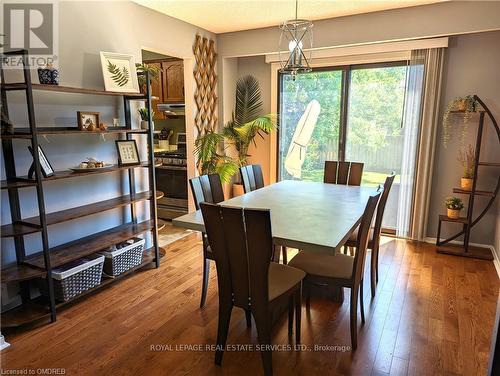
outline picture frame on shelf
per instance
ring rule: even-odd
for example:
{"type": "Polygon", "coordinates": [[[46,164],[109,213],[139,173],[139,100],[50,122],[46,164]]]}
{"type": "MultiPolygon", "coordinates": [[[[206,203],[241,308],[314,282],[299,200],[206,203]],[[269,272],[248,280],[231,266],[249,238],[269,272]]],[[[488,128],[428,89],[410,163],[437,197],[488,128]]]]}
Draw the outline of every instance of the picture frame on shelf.
{"type": "Polygon", "coordinates": [[[137,145],[135,140],[115,140],[117,149],[118,157],[118,165],[122,166],[140,165],[140,160],[137,145]]]}
{"type": "MultiPolygon", "coordinates": [[[[40,145],[38,145],[38,153],[41,169],[42,175],[46,178],[52,176],[56,175],[55,174],[54,170],[47,157],[40,145]]],[[[34,160],[31,165],[28,174],[28,178],[32,179],[34,172],[34,160]]],[[[33,150],[31,146],[27,146],[33,157],[34,155],[33,150]]]]}
{"type": "Polygon", "coordinates": [[[106,91],[123,92],[138,93],[140,92],[136,69],[135,59],[133,55],[100,51],[100,56],[103,75],[105,88],[106,91]]]}
{"type": "Polygon", "coordinates": [[[77,111],[77,121],[78,129],[82,130],[93,131],[99,129],[100,121],[100,113],[98,112],[91,112],[77,111]]]}

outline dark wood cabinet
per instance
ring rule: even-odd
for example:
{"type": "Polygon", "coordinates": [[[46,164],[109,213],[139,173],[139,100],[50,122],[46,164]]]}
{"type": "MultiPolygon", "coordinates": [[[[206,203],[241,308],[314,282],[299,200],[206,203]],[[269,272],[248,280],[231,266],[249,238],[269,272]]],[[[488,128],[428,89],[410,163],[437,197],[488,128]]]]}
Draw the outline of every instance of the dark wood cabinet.
{"type": "Polygon", "coordinates": [[[155,119],[166,119],[165,115],[156,107],[160,103],[184,103],[184,78],[183,61],[176,59],[166,59],[164,60],[158,60],[144,61],[147,65],[155,66],[160,70],[160,74],[158,80],[153,82],[151,86],[152,92],[152,96],[158,98],[152,100],[152,106],[155,113],[155,119]]]}

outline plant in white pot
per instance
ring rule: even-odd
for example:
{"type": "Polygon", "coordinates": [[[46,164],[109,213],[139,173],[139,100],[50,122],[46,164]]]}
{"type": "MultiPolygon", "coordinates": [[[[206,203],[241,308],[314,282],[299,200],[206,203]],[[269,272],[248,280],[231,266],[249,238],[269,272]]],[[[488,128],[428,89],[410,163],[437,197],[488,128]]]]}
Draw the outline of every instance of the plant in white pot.
{"type": "Polygon", "coordinates": [[[463,168],[463,175],[461,178],[461,188],[465,190],[472,190],[475,163],[475,153],[472,145],[469,145],[468,150],[462,151],[460,149],[457,160],[462,164],[463,168]]]}
{"type": "MultiPolygon", "coordinates": [[[[147,108],[140,108],[138,111],[140,115],[141,119],[141,128],[144,129],[148,129],[148,126],[149,112],[147,108]]],[[[153,119],[155,112],[153,111],[151,112],[151,116],[152,122],[151,120],[152,126],[154,129],[154,124],[153,119]]]]}
{"type": "Polygon", "coordinates": [[[460,212],[464,207],[464,205],[461,199],[457,197],[451,196],[453,197],[449,197],[445,200],[444,204],[447,209],[447,216],[450,218],[454,219],[458,219],[460,216],[460,212]]]}
{"type": "Polygon", "coordinates": [[[238,169],[248,164],[249,148],[252,142],[255,146],[255,137],[258,135],[263,138],[264,134],[268,134],[276,128],[276,119],[272,114],[262,115],[262,104],[260,88],[257,79],[250,74],[239,79],[236,86],[236,103],[232,118],[224,127],[221,133],[210,132],[195,141],[195,153],[197,157],[200,173],[219,173],[223,182],[229,182],[234,174],[233,195],[244,193],[239,178],[238,169]],[[227,152],[234,152],[231,157],[227,152]]]}

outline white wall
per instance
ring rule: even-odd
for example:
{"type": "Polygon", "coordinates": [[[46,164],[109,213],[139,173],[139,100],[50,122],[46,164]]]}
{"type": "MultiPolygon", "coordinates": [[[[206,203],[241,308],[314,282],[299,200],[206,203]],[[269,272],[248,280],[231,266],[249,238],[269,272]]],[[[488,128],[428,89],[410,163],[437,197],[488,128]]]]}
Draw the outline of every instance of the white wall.
{"type": "MultiPolygon", "coordinates": [[[[334,46],[343,46],[388,41],[424,38],[500,29],[500,2],[494,1],[454,1],[413,7],[314,21],[314,48],[322,48],[334,46]]],[[[219,48],[218,53],[224,57],[234,57],[254,55],[259,55],[278,51],[279,31],[278,26],[267,28],[228,33],[218,35],[219,48]]]]}
{"type": "MultiPolygon", "coordinates": [[[[62,85],[92,88],[103,88],[103,83],[99,52],[106,51],[132,54],[140,62],[141,48],[185,59],[186,98],[193,98],[194,79],[192,75],[193,59],[192,46],[197,33],[214,38],[213,34],[194,26],[127,1],[112,2],[104,1],[74,1],[59,3],[59,65],[62,85]]],[[[100,111],[102,120],[108,123],[121,112],[121,99],[98,96],[84,96],[72,94],[51,94],[40,92],[35,96],[37,121],[39,126],[72,126],[76,124],[76,110],[100,111]]],[[[91,177],[57,181],[45,184],[46,206],[48,212],[59,210],[113,197],[128,192],[124,173],[121,181],[113,174],[103,174],[91,177]]],[[[55,170],[67,169],[89,156],[94,156],[109,162],[117,162],[113,135],[106,136],[107,142],[94,135],[75,136],[52,136],[40,142],[55,170]]],[[[49,227],[49,241],[52,246],[120,224],[120,214],[126,214],[125,210],[118,209],[78,220],[49,227]]],[[[9,94],[9,110],[17,126],[27,125],[25,103],[23,97],[9,94]]],[[[23,217],[37,215],[36,194],[32,188],[21,190],[23,217]]],[[[19,176],[26,173],[31,160],[24,141],[14,141],[19,176]]],[[[2,264],[14,261],[13,240],[2,238],[2,264]]],[[[7,191],[1,190],[1,224],[10,223],[10,216],[7,191]]],[[[27,236],[27,253],[41,250],[40,235],[27,236]]],[[[188,101],[187,106],[187,127],[193,129],[193,101],[188,101]]],[[[189,158],[190,174],[194,173],[194,157],[189,153],[189,158]]],[[[147,178],[144,172],[141,186],[146,186],[147,178]]],[[[2,179],[6,175],[2,161],[2,179]]],[[[142,143],[143,159],[146,151],[142,143]]],[[[33,74],[34,82],[38,81],[33,74]]]]}
{"type": "MultiPolygon", "coordinates": [[[[441,119],[449,101],[458,96],[463,96],[469,94],[476,94],[483,100],[493,113],[498,123],[500,119],[500,69],[500,31],[460,36],[451,38],[449,47],[446,51],[446,60],[443,75],[443,81],[440,116],[441,119]]],[[[461,146],[460,137],[463,120],[459,116],[452,118],[452,138],[445,149],[442,142],[442,127],[439,128],[430,208],[429,215],[428,234],[432,237],[436,235],[438,214],[445,212],[442,203],[447,196],[453,195],[452,188],[459,186],[462,169],[457,159],[457,151],[461,146]]],[[[473,229],[471,241],[483,244],[494,245],[496,223],[498,215],[494,206],[473,229]]],[[[500,162],[499,144],[493,126],[488,120],[485,125],[481,155],[483,161],[500,162]]],[[[484,167],[479,167],[478,176],[478,188],[492,190],[495,186],[497,177],[500,172],[498,168],[484,167]]],[[[468,123],[465,145],[472,144],[474,148],[477,129],[477,116],[468,123]]],[[[476,213],[484,206],[488,199],[484,197],[477,197],[474,205],[476,213]]],[[[447,224],[443,229],[445,235],[452,235],[451,226],[447,224]]],[[[466,204],[466,196],[456,195],[461,197],[466,204]]]]}

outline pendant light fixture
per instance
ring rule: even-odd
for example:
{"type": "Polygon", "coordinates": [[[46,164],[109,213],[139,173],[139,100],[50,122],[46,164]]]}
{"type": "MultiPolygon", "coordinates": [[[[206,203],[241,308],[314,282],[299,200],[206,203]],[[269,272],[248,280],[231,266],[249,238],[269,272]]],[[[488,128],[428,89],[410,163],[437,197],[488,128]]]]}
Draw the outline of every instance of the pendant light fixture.
{"type": "Polygon", "coordinates": [[[279,58],[281,67],[279,70],[280,73],[291,74],[294,80],[297,74],[310,72],[312,69],[309,63],[311,59],[311,52],[313,40],[313,35],[312,30],[313,24],[310,20],[298,19],[298,0],[296,0],[295,13],[295,19],[284,21],[279,27],[281,31],[279,45],[279,58]],[[281,51],[287,49],[289,52],[287,59],[286,55],[282,55],[281,51]],[[307,58],[304,52],[305,49],[309,51],[307,58]]]}

